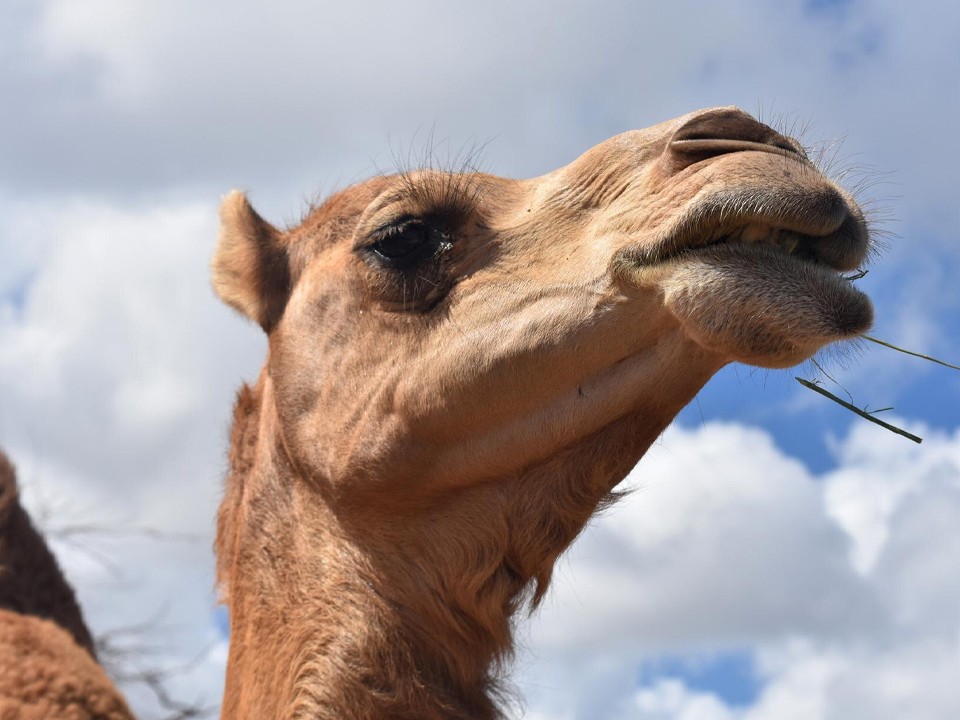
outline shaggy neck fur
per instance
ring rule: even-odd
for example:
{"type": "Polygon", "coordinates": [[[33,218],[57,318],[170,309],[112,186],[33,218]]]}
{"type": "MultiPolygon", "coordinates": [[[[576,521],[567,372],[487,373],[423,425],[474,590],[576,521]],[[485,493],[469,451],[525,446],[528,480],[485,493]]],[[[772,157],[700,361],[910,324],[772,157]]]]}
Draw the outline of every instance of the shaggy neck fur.
{"type": "Polygon", "coordinates": [[[413,508],[397,505],[386,518],[383,507],[366,509],[334,497],[322,481],[299,476],[284,450],[276,419],[271,382],[265,373],[254,389],[243,387],[235,406],[229,478],[218,521],[218,574],[223,596],[231,611],[232,639],[223,710],[224,717],[415,718],[501,718],[499,670],[512,651],[511,618],[526,599],[535,605],[548,587],[553,564],[599,506],[613,499],[612,486],[621,479],[682,405],[620,421],[521,474],[439,494],[413,508]]]}
{"type": "Polygon", "coordinates": [[[57,562],[40,533],[35,528],[19,501],[19,493],[12,465],[0,452],[0,608],[31,616],[48,619],[68,631],[79,645],[95,656],[93,639],[83,619],[72,588],[67,582],[57,562]]]}

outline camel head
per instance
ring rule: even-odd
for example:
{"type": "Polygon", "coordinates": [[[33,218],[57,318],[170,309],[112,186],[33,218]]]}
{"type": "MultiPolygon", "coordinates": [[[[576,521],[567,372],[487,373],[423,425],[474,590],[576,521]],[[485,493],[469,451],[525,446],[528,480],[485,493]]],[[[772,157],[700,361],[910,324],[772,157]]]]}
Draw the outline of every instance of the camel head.
{"type": "MultiPolygon", "coordinates": [[[[371,605],[397,608],[419,628],[410,655],[443,657],[423,664],[436,670],[455,697],[469,684],[471,652],[484,667],[509,645],[508,617],[532,580],[542,593],[555,559],[663,429],[716,371],[731,361],[777,369],[802,362],[827,344],[856,336],[872,323],[871,303],[840,274],[861,264],[869,247],[866,224],[854,200],[817,170],[799,144],[732,107],[702,111],[604,141],[564,167],[532,180],[425,170],[375,178],[336,194],[290,230],[279,231],[257,215],[240,192],[226,196],[212,280],[221,298],[264,328],[270,351],[254,397],[256,432],[234,434],[234,477],[260,473],[256,491],[229,479],[218,541],[222,582],[231,598],[245,573],[268,573],[263,560],[241,551],[261,495],[273,503],[256,527],[296,516],[285,552],[341,558],[377,592],[371,605]]],[[[312,572],[330,572],[331,565],[315,560],[312,572]]],[[[299,571],[290,583],[314,582],[299,571]]]]}
{"type": "Polygon", "coordinates": [[[737,110],[719,109],[693,114],[649,129],[625,133],[595,147],[567,166],[534,180],[423,171],[372,180],[337,195],[290,232],[279,232],[262,221],[238,192],[226,197],[213,281],[222,297],[260,324],[270,335],[269,371],[290,456],[302,471],[345,494],[429,492],[519,472],[650,404],[680,406],[709,375],[731,360],[772,368],[795,365],[828,343],[862,333],[872,321],[869,301],[837,273],[858,266],[868,246],[862,215],[849,196],[818,173],[798,145],[737,110]]]}

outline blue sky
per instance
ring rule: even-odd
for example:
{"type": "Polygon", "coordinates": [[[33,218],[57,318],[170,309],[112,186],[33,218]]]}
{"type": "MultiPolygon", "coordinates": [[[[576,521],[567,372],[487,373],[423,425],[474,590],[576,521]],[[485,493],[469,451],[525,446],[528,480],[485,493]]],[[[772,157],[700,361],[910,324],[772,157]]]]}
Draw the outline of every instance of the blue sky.
{"type": "Polygon", "coordinates": [[[662,655],[641,666],[637,681],[639,686],[646,686],[665,677],[680,678],[692,691],[713,692],[731,706],[749,706],[757,699],[761,686],[753,661],[753,655],[748,651],[725,651],[698,656],[694,654],[677,656],[662,655]]]}
{"type": "MultiPolygon", "coordinates": [[[[246,1],[8,0],[0,33],[0,86],[7,110],[0,120],[0,438],[28,480],[27,497],[37,511],[51,499],[89,520],[167,528],[194,540],[167,543],[102,541],[117,574],[71,546],[58,547],[96,631],[139,622],[163,612],[156,662],[177,664],[212,646],[203,663],[174,683],[183,697],[218,697],[226,649],[221,614],[213,610],[211,529],[219,493],[230,402],[238,382],[255,376],[263,356],[263,338],[214,300],[206,279],[220,195],[234,187],[247,189],[259,211],[279,225],[297,219],[306,202],[417,154],[431,132],[439,160],[480,144],[482,170],[524,178],[558,168],[606,137],[708,106],[735,104],[800,137],[864,203],[886,245],[860,283],[876,302],[875,336],[960,364],[960,216],[957,209],[960,91],[960,6],[941,0],[821,0],[643,3],[507,3],[246,1]]],[[[865,343],[857,350],[824,353],[825,388],[869,407],[895,406],[885,417],[925,436],[920,447],[868,424],[792,380],[820,376],[813,364],[778,372],[731,366],[717,374],[628,480],[632,495],[591,527],[563,561],[544,610],[520,627],[521,650],[514,675],[530,719],[671,718],[718,720],[773,718],[952,718],[957,716],[960,492],[960,374],[865,343]]],[[[143,717],[163,717],[147,693],[126,687],[143,717]]]]}

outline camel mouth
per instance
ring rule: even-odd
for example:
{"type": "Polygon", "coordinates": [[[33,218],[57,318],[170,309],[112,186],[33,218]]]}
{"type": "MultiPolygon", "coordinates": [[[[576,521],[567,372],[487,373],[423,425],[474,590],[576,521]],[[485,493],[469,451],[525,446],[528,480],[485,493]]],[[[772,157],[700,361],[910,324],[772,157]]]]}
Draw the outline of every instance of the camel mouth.
{"type": "Polygon", "coordinates": [[[761,244],[771,247],[797,259],[818,264],[827,264],[820,261],[815,250],[817,238],[792,231],[788,229],[769,226],[763,223],[750,223],[722,236],[715,240],[711,240],[695,248],[688,249],[687,252],[694,252],[703,248],[729,244],[761,244]]]}
{"type": "Polygon", "coordinates": [[[784,257],[838,271],[856,270],[866,259],[869,249],[869,235],[864,217],[857,206],[835,187],[827,185],[814,189],[798,187],[786,192],[782,190],[768,193],[754,189],[743,189],[719,193],[697,204],[662,240],[632,259],[643,265],[655,265],[709,248],[727,245],[764,245],[777,251],[784,257]]]}
{"type": "Polygon", "coordinates": [[[717,195],[696,205],[661,243],[626,249],[618,264],[636,284],[660,287],[665,304],[699,344],[734,360],[771,368],[793,366],[809,357],[826,344],[862,335],[874,321],[871,301],[842,273],[858,268],[868,255],[869,239],[865,221],[856,205],[833,187],[795,193],[791,199],[782,189],[775,195],[755,192],[717,195]],[[748,198],[753,210],[742,211],[748,198]]]}
{"type": "Polygon", "coordinates": [[[694,245],[680,249],[660,261],[680,259],[686,256],[699,253],[707,249],[714,250],[721,249],[725,246],[761,246],[769,249],[771,257],[784,258],[816,266],[839,273],[857,268],[865,256],[865,244],[851,238],[849,232],[842,232],[840,228],[826,235],[814,235],[798,232],[792,229],[768,224],[764,222],[750,222],[716,237],[709,237],[694,245]]]}
{"type": "Polygon", "coordinates": [[[827,191],[798,198],[779,195],[773,199],[743,192],[719,194],[699,203],[658,241],[650,244],[628,246],[619,253],[616,264],[640,272],[709,257],[717,262],[726,256],[731,262],[748,261],[768,265],[773,272],[802,271],[801,267],[816,268],[822,278],[832,277],[849,285],[841,273],[858,269],[869,255],[870,241],[866,223],[858,207],[832,188],[827,191]],[[742,210],[745,204],[782,210],[764,209],[742,210]],[[763,249],[759,252],[737,253],[737,248],[763,249]]]}

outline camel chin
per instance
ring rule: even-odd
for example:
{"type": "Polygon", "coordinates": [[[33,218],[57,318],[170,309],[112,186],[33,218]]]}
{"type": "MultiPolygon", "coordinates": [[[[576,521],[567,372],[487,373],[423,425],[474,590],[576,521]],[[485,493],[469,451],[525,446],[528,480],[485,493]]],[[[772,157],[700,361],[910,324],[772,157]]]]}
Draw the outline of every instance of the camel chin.
{"type": "Polygon", "coordinates": [[[767,368],[786,368],[802,362],[830,343],[854,338],[867,331],[874,318],[869,298],[835,270],[803,260],[795,259],[776,249],[765,245],[720,245],[695,252],[674,261],[665,270],[663,283],[665,303],[695,342],[732,360],[767,368]]]}

